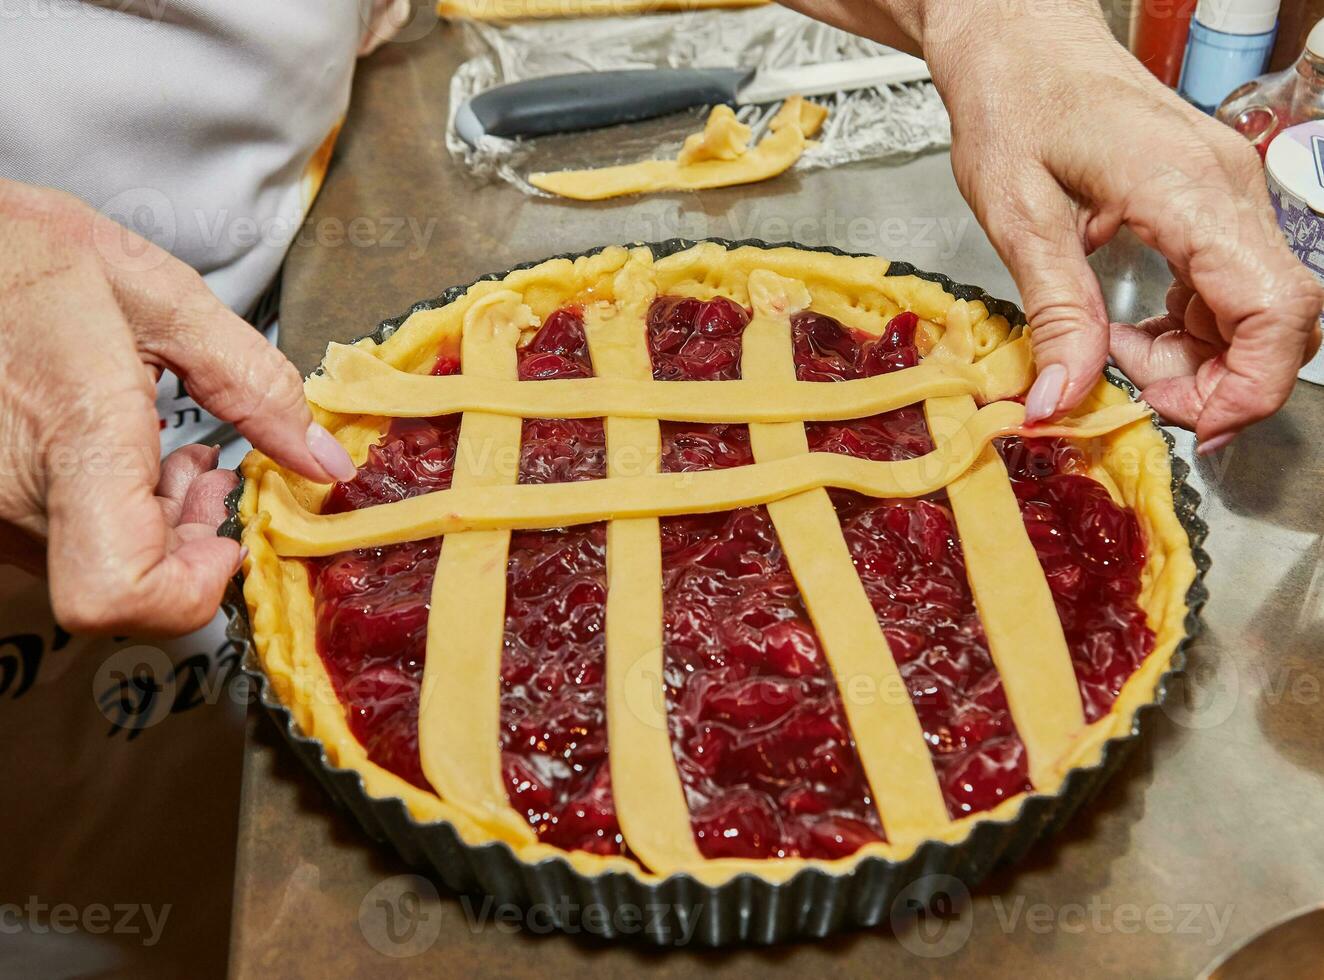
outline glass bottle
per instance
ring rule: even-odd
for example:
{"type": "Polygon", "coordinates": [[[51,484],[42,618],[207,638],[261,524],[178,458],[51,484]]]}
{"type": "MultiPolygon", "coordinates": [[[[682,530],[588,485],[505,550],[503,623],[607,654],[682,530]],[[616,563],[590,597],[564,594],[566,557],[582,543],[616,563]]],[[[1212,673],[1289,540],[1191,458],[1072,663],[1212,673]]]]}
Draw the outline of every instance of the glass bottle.
{"type": "Polygon", "coordinates": [[[1215,117],[1247,137],[1263,157],[1274,136],[1283,129],[1311,119],[1324,118],[1324,19],[1310,31],[1303,53],[1294,65],[1282,71],[1261,76],[1232,91],[1215,111],[1215,117]]]}

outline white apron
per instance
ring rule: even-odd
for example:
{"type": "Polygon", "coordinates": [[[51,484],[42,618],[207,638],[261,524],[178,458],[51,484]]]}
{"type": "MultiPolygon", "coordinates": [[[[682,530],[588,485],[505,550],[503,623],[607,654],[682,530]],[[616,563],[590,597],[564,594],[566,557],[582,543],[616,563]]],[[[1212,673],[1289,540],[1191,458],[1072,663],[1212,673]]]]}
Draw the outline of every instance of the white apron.
{"type": "MultiPolygon", "coordinates": [[[[181,641],[91,640],[66,635],[53,624],[43,581],[0,567],[0,952],[0,975],[220,975],[227,949],[244,712],[221,681],[236,663],[219,622],[181,641]]],[[[355,56],[365,29],[356,0],[33,0],[0,8],[0,176],[69,191],[195,266],[232,310],[270,322],[260,309],[319,184],[348,101],[355,56]]],[[[192,441],[211,441],[218,426],[166,375],[157,389],[163,452],[192,441]]],[[[246,447],[231,441],[220,465],[234,467],[246,447]]]]}

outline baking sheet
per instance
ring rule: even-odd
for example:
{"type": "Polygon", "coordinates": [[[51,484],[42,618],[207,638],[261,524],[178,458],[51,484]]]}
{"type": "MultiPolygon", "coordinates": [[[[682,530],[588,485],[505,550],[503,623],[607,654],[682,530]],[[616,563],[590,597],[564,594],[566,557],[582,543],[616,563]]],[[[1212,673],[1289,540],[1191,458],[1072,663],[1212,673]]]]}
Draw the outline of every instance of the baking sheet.
{"type": "MultiPolygon", "coordinates": [[[[779,6],[749,9],[692,11],[656,15],[497,24],[467,22],[461,27],[469,56],[452,77],[446,143],[451,156],[479,181],[502,180],[533,196],[547,196],[526,181],[532,172],[599,167],[676,155],[685,136],[702,129],[706,108],[612,128],[613,139],[605,140],[580,132],[515,141],[487,135],[474,149],[455,134],[455,111],[469,98],[496,85],[552,74],[622,68],[756,66],[760,68],[784,68],[884,54],[892,49],[827,26],[779,6]]],[[[795,165],[801,170],[829,167],[864,159],[897,160],[950,145],[950,121],[931,81],[816,96],[831,111],[817,141],[795,165]]],[[[760,137],[778,104],[741,107],[736,114],[760,137]]]]}
{"type": "MultiPolygon", "coordinates": [[[[1319,474],[1324,471],[1324,388],[1300,384],[1285,409],[1215,457],[1195,457],[1192,434],[1175,434],[1211,527],[1207,631],[1191,652],[1191,667],[1120,774],[1057,837],[985,882],[945,917],[775,949],[650,952],[636,943],[609,943],[556,932],[544,918],[497,919],[512,911],[475,896],[457,896],[371,841],[333,806],[260,707],[254,705],[240,826],[230,967],[234,980],[389,974],[394,978],[653,980],[719,976],[724,980],[850,980],[1115,976],[1151,980],[1196,976],[1219,955],[1297,907],[1324,901],[1324,853],[1312,815],[1324,811],[1324,545],[1319,516],[1319,474]],[[373,946],[390,929],[408,942],[373,946]]],[[[315,241],[290,253],[283,292],[281,349],[306,373],[320,363],[328,339],[347,342],[422,296],[546,255],[617,241],[701,236],[785,238],[883,254],[1015,297],[1011,278],[960,197],[945,155],[935,152],[886,169],[856,166],[810,172],[763,184],[591,205],[529,198],[501,181],[477,188],[445,150],[446,86],[462,59],[457,25],[444,24],[431,42],[407,44],[360,64],[356,100],[310,220],[312,229],[369,214],[415,216],[425,234],[363,248],[315,241]],[[949,239],[934,231],[935,218],[958,232],[949,239]]],[[[1132,321],[1161,310],[1171,275],[1162,260],[1125,233],[1091,257],[1114,319],[1132,321]]]]}

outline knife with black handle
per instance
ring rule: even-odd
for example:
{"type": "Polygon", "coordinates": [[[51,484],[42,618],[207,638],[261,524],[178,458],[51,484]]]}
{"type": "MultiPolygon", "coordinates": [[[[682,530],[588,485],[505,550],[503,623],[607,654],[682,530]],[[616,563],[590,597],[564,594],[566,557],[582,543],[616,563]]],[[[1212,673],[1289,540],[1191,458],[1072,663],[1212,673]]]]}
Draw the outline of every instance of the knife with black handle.
{"type": "Polygon", "coordinates": [[[473,96],[456,113],[456,131],[465,142],[475,146],[484,134],[511,139],[598,128],[660,116],[697,106],[721,104],[740,105],[778,101],[794,94],[807,96],[928,79],[928,67],[918,58],[898,52],[878,56],[816,65],[759,71],[739,68],[679,68],[623,69],[544,76],[501,85],[473,96]]]}

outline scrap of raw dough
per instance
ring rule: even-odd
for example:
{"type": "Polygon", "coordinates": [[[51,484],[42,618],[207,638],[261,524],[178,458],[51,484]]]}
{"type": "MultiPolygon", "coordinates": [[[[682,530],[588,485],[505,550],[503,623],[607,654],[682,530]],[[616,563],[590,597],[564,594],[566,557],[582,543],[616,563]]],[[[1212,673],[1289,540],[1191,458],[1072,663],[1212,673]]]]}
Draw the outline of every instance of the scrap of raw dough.
{"type": "Polygon", "coordinates": [[[814,137],[818,132],[828,113],[827,107],[806,100],[800,96],[794,96],[785,100],[782,106],[769,122],[769,129],[774,132],[791,124],[797,124],[806,138],[814,137]]]}
{"type": "Polygon", "coordinates": [[[769,132],[754,148],[748,148],[749,129],[737,121],[729,107],[719,105],[711,112],[703,133],[688,137],[677,159],[644,161],[626,165],[586,170],[531,174],[529,180],[535,187],[565,197],[584,201],[669,190],[695,190],[757,182],[778,175],[791,167],[802,156],[808,137],[816,134],[828,110],[795,96],[787,100],[770,123],[769,132]]]}
{"type": "Polygon", "coordinates": [[[693,134],[686,138],[676,161],[682,166],[706,160],[733,160],[741,156],[747,151],[751,133],[750,127],[739,122],[731,108],[725,105],[718,105],[712,110],[702,133],[693,134]]]}

